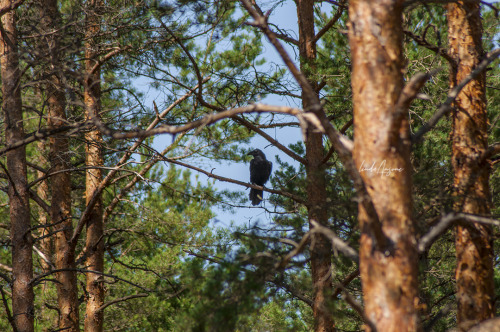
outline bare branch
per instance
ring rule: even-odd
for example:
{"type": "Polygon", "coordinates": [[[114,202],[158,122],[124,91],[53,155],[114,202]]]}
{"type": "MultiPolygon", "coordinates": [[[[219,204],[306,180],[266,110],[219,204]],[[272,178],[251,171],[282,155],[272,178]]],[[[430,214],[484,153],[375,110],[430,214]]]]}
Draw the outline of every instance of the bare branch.
{"type": "Polygon", "coordinates": [[[150,295],[145,293],[141,293],[139,294],[131,295],[115,299],[104,304],[95,311],[96,314],[102,311],[109,306],[117,303],[126,301],[131,299],[145,297],[149,296],[150,295]]]}
{"type": "Polygon", "coordinates": [[[466,223],[466,225],[470,225],[470,223],[478,223],[492,225],[496,226],[500,226],[500,221],[486,217],[475,215],[463,213],[457,213],[453,212],[447,214],[443,216],[437,224],[426,234],[420,238],[417,248],[419,253],[423,253],[427,251],[440,235],[447,231],[451,226],[457,223],[466,223]]]}
{"type": "Polygon", "coordinates": [[[320,224],[314,220],[310,220],[312,227],[309,233],[320,233],[327,237],[331,241],[332,245],[334,251],[339,251],[352,260],[359,264],[359,255],[356,250],[352,248],[335,234],[335,232],[328,228],[320,224]]]}
{"type": "Polygon", "coordinates": [[[87,121],[82,123],[78,123],[66,126],[62,126],[55,129],[47,130],[39,130],[28,135],[22,140],[17,141],[14,143],[6,146],[0,150],[0,156],[4,155],[5,153],[9,151],[31,143],[36,141],[45,139],[51,136],[58,134],[65,133],[66,136],[69,136],[75,133],[91,128],[93,122],[87,121]]]}
{"type": "Polygon", "coordinates": [[[420,90],[430,78],[438,72],[438,70],[433,70],[426,73],[419,73],[413,76],[409,82],[403,89],[400,94],[397,102],[391,124],[390,129],[389,137],[393,139],[399,137],[401,123],[407,114],[411,103],[417,96],[420,90]]]}
{"type": "Polygon", "coordinates": [[[272,145],[276,147],[295,160],[299,162],[304,165],[307,165],[307,160],[303,158],[284,146],[262,130],[246,120],[241,117],[236,116],[232,118],[237,122],[243,125],[253,131],[257,133],[264,138],[269,141],[272,145]]]}
{"type": "Polygon", "coordinates": [[[157,128],[148,130],[142,130],[122,132],[108,127],[98,119],[92,119],[101,132],[105,135],[109,136],[114,139],[145,138],[161,134],[176,134],[212,124],[213,124],[223,119],[230,118],[239,114],[256,112],[257,113],[268,112],[286,114],[295,116],[299,116],[304,113],[301,109],[282,106],[275,106],[258,103],[231,109],[215,113],[209,114],[198,120],[179,126],[162,125],[157,128]]]}
{"type": "Polygon", "coordinates": [[[420,36],[416,35],[410,31],[406,30],[403,32],[409,37],[415,41],[418,45],[426,48],[430,50],[438,55],[442,57],[450,63],[454,63],[454,61],[452,57],[447,53],[446,49],[435,45],[433,45],[426,40],[425,37],[420,36]]]}
{"type": "Polygon", "coordinates": [[[237,184],[248,188],[252,188],[265,191],[271,193],[281,195],[290,198],[298,203],[302,204],[307,206],[307,202],[302,199],[302,198],[287,192],[278,190],[271,189],[261,186],[255,185],[248,183],[216,175],[211,172],[206,171],[202,169],[179,161],[165,157],[159,154],[158,157],[167,162],[179,165],[187,168],[192,169],[204,174],[209,177],[222,181],[237,184]]]}

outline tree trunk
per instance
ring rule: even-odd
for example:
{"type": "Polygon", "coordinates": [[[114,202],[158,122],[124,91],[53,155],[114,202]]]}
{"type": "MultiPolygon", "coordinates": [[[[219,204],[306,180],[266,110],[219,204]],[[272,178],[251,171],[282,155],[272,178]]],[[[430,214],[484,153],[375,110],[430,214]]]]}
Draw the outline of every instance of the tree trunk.
{"type": "MultiPolygon", "coordinates": [[[[37,208],[39,217],[38,218],[39,225],[41,226],[38,236],[40,237],[39,243],[40,249],[48,259],[50,263],[53,263],[54,245],[53,237],[48,235],[52,229],[50,226],[50,220],[46,211],[42,207],[38,206],[37,208]]],[[[39,198],[46,202],[50,201],[49,192],[49,181],[46,179],[39,183],[36,191],[39,198]]],[[[41,167],[46,168],[48,167],[48,162],[45,156],[46,146],[45,142],[39,141],[37,144],[38,151],[40,152],[38,163],[41,167]]],[[[49,263],[42,259],[41,258],[40,264],[44,273],[50,272],[51,267],[49,263]]],[[[47,174],[47,173],[37,169],[36,174],[39,179],[47,174]]],[[[43,293],[47,287],[48,283],[42,283],[43,293]]]]}
{"type": "MultiPolygon", "coordinates": [[[[461,91],[455,102],[453,116],[452,149],[452,164],[454,175],[455,210],[467,213],[489,216],[491,204],[489,185],[490,165],[482,156],[487,150],[487,133],[488,121],[486,107],[486,77],[483,72],[477,79],[473,80],[461,91]]],[[[481,321],[495,316],[495,300],[493,274],[493,250],[491,232],[491,227],[483,224],[472,224],[467,226],[458,226],[456,230],[456,252],[457,262],[456,275],[458,310],[457,315],[458,324],[468,321],[481,321]]],[[[480,1],[452,3],[448,4],[448,16],[450,55],[453,59],[450,81],[452,87],[465,78],[479,62],[484,53],[482,46],[482,27],[480,15],[480,1]]]]}
{"type": "MultiPolygon", "coordinates": [[[[26,153],[24,146],[6,152],[9,185],[8,189],[11,230],[13,279],[12,284],[12,304],[14,323],[18,331],[34,331],[34,296],[32,284],[33,272],[32,249],[33,241],[31,233],[29,197],[27,178],[26,153]]],[[[20,73],[17,45],[17,35],[14,10],[9,11],[1,17],[2,29],[0,33],[0,57],[3,101],[2,105],[5,119],[5,143],[9,145],[24,138],[23,118],[20,85],[21,71],[20,73]]],[[[12,6],[12,0],[1,0],[1,8],[12,6]]]]}
{"type": "MultiPolygon", "coordinates": [[[[85,62],[85,84],[84,99],[87,119],[92,119],[100,116],[101,104],[100,67],[96,66],[98,62],[97,42],[96,37],[100,31],[100,18],[99,13],[103,5],[102,0],[93,0],[88,2],[87,7],[86,27],[85,62]]],[[[102,198],[98,197],[97,201],[92,210],[87,223],[86,246],[87,259],[86,263],[87,269],[103,273],[104,264],[103,219],[103,211],[102,198]]],[[[86,174],[86,201],[88,205],[102,180],[102,167],[104,163],[102,153],[102,136],[98,130],[92,130],[86,134],[86,164],[89,168],[86,174]]],[[[98,309],[104,304],[104,289],[103,276],[97,273],[86,273],[87,299],[85,325],[85,332],[98,332],[103,330],[103,311],[98,309]]]]}
{"type": "MultiPolygon", "coordinates": [[[[332,312],[328,307],[329,294],[332,290],[331,260],[332,256],[331,242],[321,234],[316,234],[312,236],[310,248],[313,289],[313,312],[315,324],[315,331],[327,332],[335,330],[332,312]]],[[[312,129],[308,129],[305,145],[307,165],[306,164],[307,180],[306,188],[308,199],[308,218],[311,228],[311,221],[315,221],[325,226],[329,223],[326,205],[326,198],[325,173],[322,163],[323,157],[323,150],[322,133],[316,132],[312,129]]],[[[318,86],[313,76],[315,74],[314,63],[316,56],[316,43],[314,39],[314,0],[297,0],[297,7],[299,34],[299,50],[301,71],[305,74],[314,89],[318,86]]],[[[310,101],[303,91],[302,96],[303,109],[307,109],[310,105],[310,101]]]]}
{"type": "MultiPolygon", "coordinates": [[[[69,243],[73,232],[71,209],[71,180],[69,170],[70,164],[69,139],[64,135],[59,136],[53,136],[49,138],[50,148],[49,158],[51,165],[51,172],[57,173],[51,177],[52,196],[51,201],[51,219],[56,231],[55,238],[55,266],[57,270],[67,270],[56,273],[59,316],[58,327],[67,331],[79,331],[79,312],[75,254],[69,243]]],[[[56,0],[42,0],[41,5],[41,27],[46,34],[42,41],[42,47],[46,52],[48,59],[46,73],[49,82],[46,87],[48,108],[48,127],[54,129],[66,125],[66,103],[64,91],[58,72],[61,68],[62,64],[60,60],[61,52],[58,40],[60,36],[57,32],[59,28],[59,14],[56,0]]]]}
{"type": "Polygon", "coordinates": [[[411,174],[409,129],[406,111],[401,121],[395,121],[396,104],[403,86],[402,19],[402,1],[385,1],[352,0],[349,4],[349,36],[352,58],[352,84],[354,107],[354,159],[371,197],[380,222],[384,238],[376,234],[380,224],[370,218],[363,205],[359,204],[359,219],[361,232],[360,255],[360,268],[366,317],[377,331],[389,332],[420,331],[416,306],[418,301],[417,264],[416,244],[411,216],[411,174]]]}

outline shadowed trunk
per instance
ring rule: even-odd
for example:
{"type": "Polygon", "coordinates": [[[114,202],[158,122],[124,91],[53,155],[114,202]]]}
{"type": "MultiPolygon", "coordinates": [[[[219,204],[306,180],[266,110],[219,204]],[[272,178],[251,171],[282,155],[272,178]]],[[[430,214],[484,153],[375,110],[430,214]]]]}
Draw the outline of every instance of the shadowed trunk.
{"type": "Polygon", "coordinates": [[[409,126],[406,112],[401,121],[394,121],[397,101],[403,88],[402,19],[402,9],[403,1],[380,1],[354,0],[349,2],[349,36],[352,58],[352,84],[354,108],[354,159],[371,197],[384,233],[385,241],[376,236],[377,224],[369,216],[363,205],[359,204],[359,219],[361,231],[360,256],[360,268],[366,317],[378,331],[387,332],[420,331],[416,306],[418,302],[417,261],[416,244],[411,216],[411,176],[409,126]]]}
{"type": "MultiPolygon", "coordinates": [[[[15,327],[19,331],[27,332],[34,331],[34,296],[32,283],[33,273],[32,248],[33,242],[31,233],[30,218],[29,193],[27,179],[26,151],[24,146],[6,152],[7,166],[9,207],[12,248],[12,308],[15,327]]],[[[2,90],[2,106],[4,114],[5,128],[5,144],[9,145],[24,138],[23,118],[20,85],[21,73],[19,67],[19,61],[17,45],[17,35],[15,19],[15,10],[11,10],[2,16],[1,20],[2,28],[0,32],[0,55],[2,90]]],[[[12,0],[1,0],[0,8],[5,8],[12,5],[12,0]]]]}
{"type": "MultiPolygon", "coordinates": [[[[487,149],[487,132],[488,122],[486,106],[486,77],[484,72],[477,79],[473,80],[461,91],[454,104],[452,142],[452,164],[454,172],[455,206],[456,211],[486,216],[490,214],[491,199],[489,187],[490,163],[483,156],[487,149]]],[[[491,232],[491,227],[483,224],[459,225],[456,230],[456,250],[457,264],[456,275],[458,310],[457,317],[458,324],[468,321],[479,321],[494,317],[495,309],[494,303],[495,299],[493,276],[493,250],[491,232]]],[[[454,61],[451,70],[450,85],[454,86],[466,77],[479,62],[484,53],[482,46],[482,27],[479,9],[480,0],[448,5],[448,15],[450,54],[454,61]]]]}
{"type": "MultiPolygon", "coordinates": [[[[315,331],[327,332],[335,330],[332,312],[328,307],[329,295],[332,291],[331,259],[332,254],[331,243],[327,238],[320,234],[316,234],[312,236],[310,248],[313,289],[313,312],[315,323],[315,331]]],[[[316,132],[312,129],[308,129],[306,143],[306,164],[307,180],[306,188],[308,200],[308,220],[317,222],[325,226],[329,225],[326,204],[325,172],[322,163],[324,158],[323,151],[322,133],[316,132]]],[[[318,86],[313,75],[315,74],[316,44],[314,40],[314,0],[297,0],[297,7],[299,34],[299,44],[300,66],[314,89],[318,86]]],[[[302,107],[306,109],[312,104],[303,91],[302,96],[302,107]]]]}
{"type": "MultiPolygon", "coordinates": [[[[87,3],[85,55],[85,85],[84,98],[87,120],[100,116],[101,102],[100,69],[98,65],[97,36],[100,31],[100,12],[104,3],[100,0],[92,0],[87,3]]],[[[104,266],[103,217],[102,197],[99,197],[90,214],[87,224],[86,245],[85,249],[87,254],[86,267],[91,270],[103,273],[104,266]]],[[[86,173],[86,202],[88,205],[102,180],[102,167],[104,163],[102,153],[102,136],[98,130],[92,130],[85,135],[86,143],[86,166],[90,167],[86,173]]],[[[86,273],[87,300],[85,322],[85,332],[98,332],[103,330],[103,311],[98,309],[103,305],[105,292],[103,279],[102,275],[95,273],[86,273]]]]}
{"type": "MultiPolygon", "coordinates": [[[[67,170],[71,168],[70,160],[69,139],[64,135],[50,137],[50,150],[49,157],[52,173],[56,173],[51,178],[52,197],[51,202],[51,219],[55,229],[55,267],[59,270],[68,270],[56,273],[57,284],[56,282],[59,314],[58,328],[68,331],[79,331],[78,292],[74,249],[69,244],[73,231],[71,208],[71,181],[70,174],[67,170]]],[[[48,57],[46,69],[46,74],[48,81],[46,88],[48,108],[48,127],[54,129],[66,125],[66,101],[63,86],[59,77],[59,72],[62,66],[60,59],[62,52],[59,46],[60,33],[58,33],[60,17],[56,0],[44,0],[40,3],[41,25],[45,34],[41,41],[42,49],[48,57]]]]}

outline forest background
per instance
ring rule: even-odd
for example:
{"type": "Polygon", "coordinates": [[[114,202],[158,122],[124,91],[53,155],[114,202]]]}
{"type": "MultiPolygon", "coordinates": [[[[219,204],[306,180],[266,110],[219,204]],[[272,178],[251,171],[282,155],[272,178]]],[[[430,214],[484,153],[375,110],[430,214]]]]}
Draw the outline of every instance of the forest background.
{"type": "Polygon", "coordinates": [[[0,139],[0,294],[2,306],[0,330],[27,331],[402,331],[491,330],[499,314],[499,205],[500,101],[498,4],[476,1],[247,1],[105,1],[2,0],[0,39],[3,132],[0,139]],[[248,200],[249,185],[248,152],[259,147],[273,163],[272,179],[265,185],[263,204],[253,207],[248,200]]]}

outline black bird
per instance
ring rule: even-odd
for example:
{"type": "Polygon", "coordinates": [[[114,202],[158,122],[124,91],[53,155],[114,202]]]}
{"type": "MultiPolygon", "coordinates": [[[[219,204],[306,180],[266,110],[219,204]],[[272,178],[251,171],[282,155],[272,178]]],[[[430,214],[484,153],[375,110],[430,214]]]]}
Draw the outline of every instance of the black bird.
{"type": "MultiPolygon", "coordinates": [[[[246,154],[254,156],[250,163],[250,182],[256,185],[263,186],[269,179],[272,169],[272,162],[266,160],[265,154],[259,149],[256,149],[246,154]]],[[[263,197],[263,191],[261,190],[251,188],[249,196],[253,206],[258,205],[262,201],[263,197]]]]}

